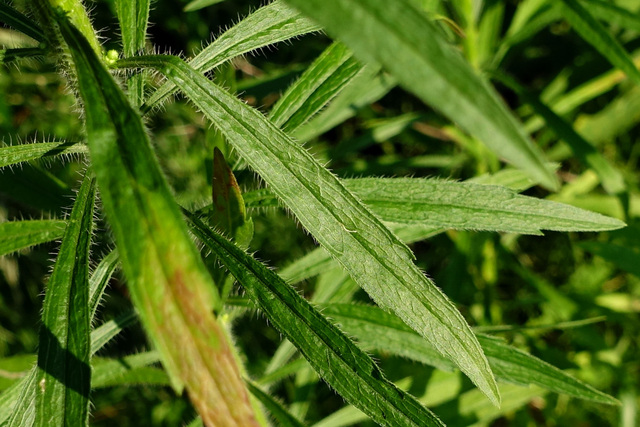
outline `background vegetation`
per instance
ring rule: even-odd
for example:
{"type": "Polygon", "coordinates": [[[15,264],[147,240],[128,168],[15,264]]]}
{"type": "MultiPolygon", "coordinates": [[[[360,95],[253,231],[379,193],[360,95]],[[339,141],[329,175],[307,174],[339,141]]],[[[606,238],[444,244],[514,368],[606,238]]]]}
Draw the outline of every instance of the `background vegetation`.
{"type": "MultiPolygon", "coordinates": [[[[494,150],[458,128],[436,104],[431,107],[388,75],[350,96],[347,88],[294,134],[316,158],[340,177],[436,177],[459,181],[472,180],[503,185],[529,196],[565,203],[625,221],[627,227],[608,231],[544,231],[544,235],[448,228],[410,242],[417,264],[453,302],[476,332],[490,333],[619,400],[619,405],[580,399],[548,388],[500,383],[503,405],[497,409],[461,372],[429,364],[354,332],[337,303],[373,304],[338,265],[305,272],[299,261],[317,245],[287,210],[251,191],[264,186],[212,122],[181,95],[144,116],[153,148],[178,204],[194,211],[210,204],[215,147],[223,153],[245,195],[254,231],[248,250],[294,285],[300,295],[323,302],[316,290],[340,283],[342,292],[320,308],[371,354],[389,379],[416,396],[447,425],[615,425],[636,426],[640,375],[640,291],[639,162],[640,78],[627,68],[640,42],[640,5],[634,0],[602,1],[452,1],[414,0],[429,15],[441,37],[463,56],[472,69],[490,81],[556,172],[560,185],[555,189],[504,163],[494,150]]],[[[172,426],[189,424],[197,414],[187,396],[175,395],[157,357],[138,363],[124,358],[152,350],[143,328],[126,314],[132,310],[131,293],[121,272],[114,274],[93,322],[94,327],[118,318],[118,336],[99,350],[95,363],[121,362],[103,379],[95,378],[91,396],[91,426],[142,425],[172,426]]],[[[235,285],[220,318],[230,328],[247,376],[278,398],[293,416],[309,425],[369,425],[374,423],[346,404],[295,355],[289,364],[281,333],[257,311],[241,287],[235,285]]],[[[86,140],[79,104],[55,62],[46,56],[9,61],[0,68],[0,134],[6,146],[37,142],[86,140]]],[[[32,367],[38,347],[45,286],[59,250],[61,232],[46,242],[0,258],[0,389],[7,390],[32,367]]],[[[39,159],[12,165],[0,155],[0,222],[68,218],[89,161],[83,153],[39,159]]],[[[333,43],[331,37],[314,31],[223,63],[208,77],[267,115],[285,90],[333,43]]],[[[152,3],[147,48],[189,57],[265,2],[238,0],[192,2],[159,0],[152,3]]],[[[123,51],[115,1],[89,1],[90,15],[105,50],[123,51]]],[[[91,250],[92,269],[114,246],[112,234],[103,214],[96,215],[91,250]]],[[[7,48],[34,46],[33,40],[8,27],[0,30],[0,43],[7,48]]],[[[204,251],[216,283],[226,281],[214,255],[204,251]]],[[[148,87],[158,88],[162,76],[146,74],[148,87]]],[[[12,6],[32,16],[25,2],[14,1],[12,6]]],[[[123,83],[130,75],[113,71],[123,83]]]]}

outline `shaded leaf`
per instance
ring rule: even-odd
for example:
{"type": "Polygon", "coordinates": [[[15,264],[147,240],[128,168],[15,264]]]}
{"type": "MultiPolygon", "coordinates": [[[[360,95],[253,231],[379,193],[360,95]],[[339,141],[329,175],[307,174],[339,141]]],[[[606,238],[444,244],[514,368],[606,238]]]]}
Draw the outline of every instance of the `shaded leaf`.
{"type": "Polygon", "coordinates": [[[275,273],[208,228],[192,214],[187,214],[192,223],[195,235],[212,251],[216,254],[277,329],[295,345],[318,374],[344,398],[367,414],[375,421],[384,425],[441,425],[436,417],[409,395],[401,391],[384,378],[383,374],[367,354],[362,351],[275,273]]]}
{"type": "Polygon", "coordinates": [[[89,395],[91,378],[90,357],[90,320],[88,270],[95,197],[95,179],[87,174],[79,191],[62,240],[62,244],[46,290],[39,340],[37,385],[36,396],[36,426],[46,426],[87,425],[89,414],[89,395]]]}

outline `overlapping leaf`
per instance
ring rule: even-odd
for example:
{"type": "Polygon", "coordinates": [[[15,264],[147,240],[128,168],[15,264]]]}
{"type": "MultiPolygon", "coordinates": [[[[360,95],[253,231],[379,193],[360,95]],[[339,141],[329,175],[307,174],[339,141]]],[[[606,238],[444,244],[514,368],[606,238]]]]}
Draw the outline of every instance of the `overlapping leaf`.
{"type": "Polygon", "coordinates": [[[195,234],[209,249],[215,253],[274,325],[297,347],[318,374],[349,402],[367,414],[374,420],[383,425],[441,425],[436,417],[409,395],[401,391],[386,379],[370,357],[361,350],[275,273],[208,228],[193,215],[189,215],[195,234]]]}
{"type": "Polygon", "coordinates": [[[551,188],[557,188],[557,180],[545,165],[541,151],[532,143],[495,93],[445,41],[428,17],[411,0],[398,0],[391,2],[380,0],[286,0],[292,5],[319,22],[330,34],[345,43],[357,57],[368,63],[379,63],[396,78],[401,85],[444,114],[480,140],[501,157],[526,171],[545,186],[551,188]]]}
{"type": "Polygon", "coordinates": [[[215,288],[187,232],[186,227],[161,173],[140,118],[130,105],[121,90],[78,31],[61,17],[60,28],[71,52],[77,75],[78,88],[85,105],[88,143],[106,214],[114,234],[124,273],[135,304],[142,322],[161,355],[173,385],[178,391],[185,385],[194,404],[205,420],[212,424],[222,423],[255,424],[253,412],[225,335],[211,312],[216,299],[215,288]]]}
{"type": "Polygon", "coordinates": [[[379,305],[393,310],[409,325],[432,343],[438,350],[456,363],[493,402],[498,403],[495,381],[480,347],[465,320],[449,300],[415,265],[411,251],[374,216],[325,168],[297,143],[292,140],[261,114],[218,87],[178,58],[167,56],[146,56],[118,62],[121,67],[153,67],[161,71],[193,101],[226,137],[242,157],[270,186],[273,191],[330,254],[338,260],[356,281],[379,305]]]}

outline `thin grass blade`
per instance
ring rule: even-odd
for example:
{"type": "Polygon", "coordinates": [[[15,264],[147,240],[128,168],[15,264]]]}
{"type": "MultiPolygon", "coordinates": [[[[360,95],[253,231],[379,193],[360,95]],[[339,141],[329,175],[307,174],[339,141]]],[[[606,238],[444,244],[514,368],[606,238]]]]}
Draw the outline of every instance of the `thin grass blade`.
{"type": "Polygon", "coordinates": [[[96,190],[95,179],[88,172],[78,192],[47,289],[45,296],[39,342],[36,399],[36,426],[44,426],[88,425],[89,409],[89,396],[91,380],[90,355],[90,323],[88,269],[96,190]]]}
{"type": "Polygon", "coordinates": [[[219,300],[215,288],[190,237],[160,169],[141,121],[114,80],[95,55],[81,34],[65,20],[61,19],[60,28],[72,54],[80,94],[84,102],[89,146],[107,219],[113,231],[127,283],[142,323],[161,356],[174,388],[180,392],[185,385],[194,405],[207,423],[214,425],[256,425],[249,399],[224,332],[212,313],[214,304],[219,300]]]}
{"type": "Polygon", "coordinates": [[[460,313],[448,299],[414,264],[412,252],[342,185],[340,181],[317,161],[302,147],[285,134],[259,112],[240,101],[191,68],[179,58],[167,56],[147,56],[118,62],[123,67],[153,67],[161,71],[185,93],[219,129],[249,165],[270,185],[272,190],[295,215],[301,223],[333,257],[341,263],[354,279],[379,305],[392,310],[454,362],[496,405],[499,400],[494,379],[484,355],[468,325],[460,313]]]}
{"type": "Polygon", "coordinates": [[[97,266],[89,280],[89,294],[90,296],[89,305],[91,312],[91,319],[94,319],[98,307],[107,285],[111,277],[118,265],[119,261],[117,250],[112,250],[109,254],[104,257],[97,266]]]}
{"type": "Polygon", "coordinates": [[[534,145],[488,83],[478,76],[459,54],[451,48],[425,13],[409,0],[398,0],[391,2],[380,0],[287,0],[287,2],[318,22],[333,36],[345,43],[353,51],[355,56],[367,63],[379,63],[396,78],[403,87],[442,113],[485,144],[498,155],[527,172],[544,186],[551,189],[558,188],[557,179],[546,166],[541,150],[534,145]]]}
{"type": "Polygon", "coordinates": [[[217,255],[230,272],[242,285],[248,294],[267,316],[272,324],[296,346],[318,374],[342,396],[377,422],[384,425],[441,425],[436,417],[409,395],[401,391],[384,378],[383,374],[367,354],[362,351],[275,273],[211,230],[192,214],[187,214],[193,226],[192,231],[207,247],[217,255]]]}
{"type": "Polygon", "coordinates": [[[610,25],[635,31],[640,33],[640,17],[638,14],[610,2],[602,0],[581,0],[582,5],[588,8],[594,16],[601,20],[605,21],[610,25]]]}
{"type": "Polygon", "coordinates": [[[627,52],[613,36],[598,21],[587,8],[577,0],[562,0],[563,17],[568,21],[577,32],[614,66],[623,71],[631,81],[640,86],[640,72],[627,52]]]}
{"type": "Polygon", "coordinates": [[[25,162],[45,158],[50,158],[58,156],[66,156],[76,154],[87,154],[87,148],[84,144],[73,142],[45,142],[41,143],[32,143],[8,146],[0,148],[0,168],[16,165],[25,162]]]}
{"type": "MultiPolygon", "coordinates": [[[[312,32],[320,30],[319,26],[304,17],[298,12],[280,1],[274,1],[268,5],[260,8],[233,27],[222,34],[213,42],[205,48],[188,63],[200,73],[205,73],[225,62],[239,55],[312,32]]],[[[148,111],[177,90],[176,85],[171,82],[167,82],[152,95],[142,108],[143,113],[148,111]]]]}
{"type": "Polygon", "coordinates": [[[554,112],[537,97],[529,92],[521,85],[513,79],[507,76],[495,74],[498,80],[505,84],[513,90],[521,97],[523,101],[530,105],[537,114],[544,119],[547,125],[562,139],[568,144],[575,155],[586,165],[593,169],[599,177],[606,191],[611,194],[619,194],[625,191],[626,186],[622,174],[606,159],[568,123],[554,112]]]}
{"type": "Polygon", "coordinates": [[[3,238],[0,241],[0,256],[8,254],[26,248],[58,239],[63,236],[67,222],[64,220],[26,220],[24,221],[12,221],[0,223],[0,234],[3,238]]]}

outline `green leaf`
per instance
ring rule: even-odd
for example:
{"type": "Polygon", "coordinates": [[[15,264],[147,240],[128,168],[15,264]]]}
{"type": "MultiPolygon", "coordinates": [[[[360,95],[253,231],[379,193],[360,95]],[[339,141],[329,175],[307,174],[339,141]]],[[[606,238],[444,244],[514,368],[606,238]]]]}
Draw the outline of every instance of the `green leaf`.
{"type": "Polygon", "coordinates": [[[116,359],[105,359],[97,357],[93,359],[93,388],[102,388],[123,385],[127,386],[136,385],[156,385],[167,386],[171,384],[167,374],[161,369],[149,366],[149,365],[160,362],[160,355],[156,352],[147,352],[116,359]]]}
{"type": "Polygon", "coordinates": [[[339,43],[334,43],[324,51],[318,59],[312,63],[297,81],[288,89],[274,106],[269,115],[271,121],[286,132],[291,133],[313,116],[332,100],[353,78],[363,67],[352,58],[352,53],[343,45],[339,43]]]}
{"type": "Polygon", "coordinates": [[[352,49],[356,57],[368,63],[379,63],[396,78],[402,86],[458,124],[485,144],[497,154],[527,172],[546,187],[554,189],[558,186],[556,177],[546,168],[542,153],[538,147],[534,145],[491,87],[448,45],[430,19],[410,0],[398,0],[391,2],[380,0],[286,0],[292,5],[319,22],[329,34],[339,39],[352,49]]]}
{"type": "Polygon", "coordinates": [[[593,16],[606,22],[611,25],[635,31],[640,33],[640,17],[638,14],[610,2],[602,0],[581,0],[582,5],[590,10],[593,16]]]}
{"type": "Polygon", "coordinates": [[[239,187],[232,170],[227,164],[221,151],[217,147],[214,149],[213,166],[212,193],[213,204],[209,216],[212,224],[233,238],[238,245],[243,248],[247,249],[253,236],[253,223],[251,218],[247,218],[244,201],[239,187]]]}
{"type": "Polygon", "coordinates": [[[528,92],[526,89],[513,79],[504,75],[494,74],[499,81],[505,84],[516,92],[526,103],[530,105],[537,114],[544,119],[547,125],[562,139],[568,144],[575,155],[586,165],[592,168],[600,178],[605,190],[611,194],[618,194],[624,192],[626,187],[622,174],[606,159],[568,123],[554,112],[534,95],[528,92]]]}
{"type": "MultiPolygon", "coordinates": [[[[260,8],[233,27],[225,32],[192,59],[189,64],[200,73],[205,73],[225,62],[237,56],[314,31],[318,31],[319,27],[293,9],[279,1],[274,1],[268,5],[260,8]]],[[[167,82],[156,91],[143,106],[141,110],[146,113],[164,99],[177,90],[175,83],[167,82]]]]}
{"type": "Polygon", "coordinates": [[[617,229],[626,226],[622,221],[560,203],[519,195],[514,191],[503,187],[430,179],[396,178],[364,178],[364,179],[345,180],[346,187],[352,191],[382,219],[389,222],[404,223],[419,223],[441,228],[488,230],[532,234],[542,234],[540,230],[571,231],[597,231],[617,229]]]}
{"type": "Polygon", "coordinates": [[[303,427],[304,425],[284,408],[282,404],[250,381],[245,382],[249,390],[265,407],[277,422],[277,426],[294,427],[303,427]]]}
{"type": "Polygon", "coordinates": [[[492,373],[475,337],[461,314],[442,292],[414,265],[412,252],[349,192],[334,175],[321,165],[302,147],[285,134],[259,112],[240,101],[191,68],[179,58],[167,56],[148,56],[119,62],[121,66],[139,67],[146,66],[159,69],[185,93],[219,129],[242,157],[265,181],[302,224],[334,258],[340,262],[360,286],[380,305],[394,311],[408,324],[435,345],[438,350],[454,361],[496,405],[499,399],[492,373]]]}
{"type": "Polygon", "coordinates": [[[436,417],[409,395],[401,391],[384,378],[383,374],[368,355],[361,350],[275,273],[208,228],[193,215],[186,213],[193,225],[192,229],[198,238],[212,251],[216,254],[277,329],[296,346],[318,374],[346,400],[366,413],[375,421],[384,425],[441,425],[436,417]]]}
{"type": "Polygon", "coordinates": [[[66,21],[61,19],[60,28],[70,50],[77,75],[78,89],[85,107],[87,138],[106,216],[114,235],[123,270],[135,306],[142,323],[161,356],[174,388],[179,391],[185,386],[194,405],[207,423],[214,425],[222,422],[255,425],[253,411],[225,334],[211,311],[218,299],[215,288],[195,247],[159,167],[140,117],[133,109],[115,81],[97,58],[81,34],[66,21]]]}
{"type": "Polygon", "coordinates": [[[614,66],[623,71],[635,84],[640,85],[640,72],[636,67],[626,51],[620,44],[596,19],[587,8],[586,8],[577,0],[562,0],[563,17],[569,22],[576,31],[614,66]]]}
{"type": "Polygon", "coordinates": [[[0,50],[0,64],[6,64],[20,59],[44,56],[48,53],[39,47],[34,48],[26,48],[4,49],[0,50]]]}
{"type": "Polygon", "coordinates": [[[6,167],[33,160],[44,158],[74,154],[83,154],[87,153],[87,148],[84,144],[69,142],[46,142],[42,143],[34,143],[14,145],[0,148],[0,168],[6,167]]]}
{"type": "MultiPolygon", "coordinates": [[[[334,304],[323,306],[323,313],[337,322],[349,335],[353,335],[364,348],[386,351],[445,370],[452,370],[455,366],[449,361],[439,355],[432,346],[404,324],[399,318],[376,307],[350,304],[334,304]]],[[[502,339],[478,333],[478,338],[499,381],[525,386],[536,385],[551,391],[594,402],[616,405],[620,403],[616,399],[598,391],[545,362],[505,343],[502,339]]]]}
{"type": "MultiPolygon", "coordinates": [[[[486,230],[540,235],[542,230],[567,231],[602,231],[625,227],[622,221],[591,212],[568,205],[520,195],[510,189],[498,186],[430,179],[398,178],[363,178],[342,180],[342,183],[384,221],[401,224],[421,224],[435,228],[486,230]]],[[[266,190],[258,190],[247,194],[247,207],[258,207],[277,206],[277,199],[266,190]]]]}
{"type": "Polygon", "coordinates": [[[63,220],[26,220],[24,221],[13,221],[0,223],[0,236],[3,236],[0,240],[0,256],[8,254],[28,247],[58,239],[63,236],[67,222],[63,220]]]}
{"type": "Polygon", "coordinates": [[[342,88],[342,92],[335,97],[328,106],[315,117],[298,128],[292,135],[301,142],[306,142],[329,130],[353,116],[362,108],[380,99],[396,85],[396,81],[390,76],[381,72],[379,66],[365,65],[361,71],[357,74],[342,88]]]}
{"type": "Polygon", "coordinates": [[[4,3],[0,3],[0,21],[29,36],[35,40],[41,42],[45,42],[45,35],[39,25],[24,15],[3,2],[4,3]]]}
{"type": "Polygon", "coordinates": [[[39,341],[36,401],[36,426],[88,425],[89,409],[89,395],[91,378],[90,357],[90,323],[88,270],[95,197],[95,180],[88,172],[78,193],[46,291],[39,341]]]}
{"type": "Polygon", "coordinates": [[[640,258],[640,251],[634,248],[610,243],[593,241],[587,241],[585,242],[577,242],[578,246],[593,254],[601,257],[607,261],[612,263],[621,269],[638,277],[640,277],[640,265],[638,261],[640,258]]]}
{"type": "Polygon", "coordinates": [[[0,420],[4,422],[6,420],[8,421],[6,425],[10,427],[22,427],[34,425],[36,413],[36,408],[35,404],[38,373],[38,369],[35,365],[21,381],[17,382],[8,390],[2,394],[3,401],[0,408],[4,409],[0,413],[0,420]]]}
{"type": "Polygon", "coordinates": [[[119,262],[117,250],[113,250],[100,261],[89,280],[89,305],[91,313],[91,319],[94,319],[98,307],[107,285],[119,262]]]}
{"type": "Polygon", "coordinates": [[[190,12],[198,10],[215,4],[221,3],[226,0],[193,0],[187,4],[183,9],[186,12],[190,12]]]}
{"type": "MultiPolygon", "coordinates": [[[[116,0],[115,4],[121,32],[123,48],[123,54],[126,56],[132,56],[144,49],[149,16],[150,0],[116,0]]],[[[129,96],[136,107],[142,104],[144,97],[144,77],[141,75],[135,75],[127,78],[127,84],[129,91],[129,96]]]]}
{"type": "Polygon", "coordinates": [[[136,313],[132,311],[128,311],[103,324],[91,332],[91,354],[93,355],[112,339],[116,336],[125,328],[136,323],[137,319],[136,313]]]}

